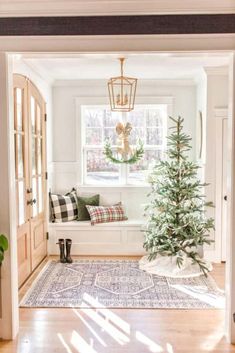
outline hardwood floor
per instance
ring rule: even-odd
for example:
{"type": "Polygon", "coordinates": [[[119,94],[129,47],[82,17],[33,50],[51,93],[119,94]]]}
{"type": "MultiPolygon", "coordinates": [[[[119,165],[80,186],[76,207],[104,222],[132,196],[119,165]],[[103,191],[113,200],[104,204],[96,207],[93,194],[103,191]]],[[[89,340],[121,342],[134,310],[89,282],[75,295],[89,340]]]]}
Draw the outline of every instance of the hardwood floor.
{"type": "MultiPolygon", "coordinates": [[[[218,353],[235,352],[235,347],[227,344],[223,334],[224,316],[223,310],[175,310],[171,309],[167,310],[151,309],[146,310],[140,309],[106,309],[102,310],[84,309],[20,309],[20,332],[17,340],[10,342],[0,342],[0,353],[103,353],[145,353],[149,352],[178,353],[192,353],[211,352],[218,353]]],[[[224,288],[224,264],[216,264],[212,274],[220,287],[224,288]]],[[[20,297],[22,297],[45,263],[45,261],[20,291],[20,297]]]]}

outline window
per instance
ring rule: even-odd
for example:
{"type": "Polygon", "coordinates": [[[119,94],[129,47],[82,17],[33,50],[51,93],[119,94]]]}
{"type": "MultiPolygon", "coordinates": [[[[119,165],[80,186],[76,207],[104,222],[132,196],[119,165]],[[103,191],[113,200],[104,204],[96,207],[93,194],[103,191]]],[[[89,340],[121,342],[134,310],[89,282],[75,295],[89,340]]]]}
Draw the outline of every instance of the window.
{"type": "Polygon", "coordinates": [[[159,104],[155,105],[137,105],[134,111],[127,113],[111,112],[107,106],[82,106],[83,144],[82,142],[83,154],[84,183],[94,185],[121,185],[125,184],[132,185],[142,185],[147,183],[147,175],[153,163],[163,157],[164,151],[166,147],[167,121],[167,104],[159,104]],[[111,140],[113,149],[117,148],[117,135],[115,131],[116,124],[120,121],[129,121],[132,125],[132,129],[129,141],[131,145],[135,146],[139,138],[144,144],[145,153],[143,158],[137,163],[133,165],[128,165],[124,164],[118,165],[112,163],[106,160],[103,154],[103,148],[106,137],[111,140]]]}

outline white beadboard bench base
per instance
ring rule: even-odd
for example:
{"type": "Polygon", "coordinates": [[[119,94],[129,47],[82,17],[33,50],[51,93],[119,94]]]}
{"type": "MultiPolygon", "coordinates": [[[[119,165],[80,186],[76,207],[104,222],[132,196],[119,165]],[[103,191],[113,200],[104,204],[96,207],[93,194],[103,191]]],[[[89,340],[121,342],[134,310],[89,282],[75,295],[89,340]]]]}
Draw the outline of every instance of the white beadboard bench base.
{"type": "Polygon", "coordinates": [[[140,220],[128,220],[126,221],[97,224],[93,226],[87,221],[80,222],[76,221],[63,223],[49,223],[49,234],[48,251],[49,255],[55,255],[59,254],[59,249],[56,243],[59,238],[72,238],[72,255],[142,255],[146,253],[143,247],[144,234],[141,230],[144,223],[140,220]]]}

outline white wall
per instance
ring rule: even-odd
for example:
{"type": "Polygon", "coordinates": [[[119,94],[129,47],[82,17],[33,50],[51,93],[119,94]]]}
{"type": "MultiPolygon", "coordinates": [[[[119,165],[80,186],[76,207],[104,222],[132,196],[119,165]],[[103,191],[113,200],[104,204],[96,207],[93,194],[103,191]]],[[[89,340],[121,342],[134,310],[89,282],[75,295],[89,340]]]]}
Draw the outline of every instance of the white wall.
{"type": "Polygon", "coordinates": [[[207,119],[207,77],[206,72],[202,69],[201,73],[200,74],[197,79],[196,96],[196,131],[195,138],[196,142],[195,147],[196,156],[196,160],[201,164],[202,168],[200,171],[200,175],[204,181],[204,168],[206,160],[206,145],[207,141],[206,137],[207,119]],[[200,135],[201,133],[200,128],[202,128],[202,150],[201,159],[199,155],[200,143],[201,143],[199,134],[200,135]],[[200,111],[202,114],[202,127],[200,127],[199,114],[200,111]]]}
{"type": "MultiPolygon", "coordinates": [[[[77,143],[80,137],[76,135],[76,106],[75,104],[76,98],[89,97],[106,97],[108,103],[107,82],[102,80],[87,80],[85,81],[57,81],[53,88],[53,111],[54,115],[53,136],[53,168],[54,173],[52,178],[51,189],[55,192],[63,192],[78,184],[78,179],[76,169],[80,168],[80,162],[77,155],[77,143]]],[[[181,115],[185,120],[184,127],[186,132],[190,134],[193,138],[192,145],[193,143],[192,157],[195,158],[195,141],[196,89],[193,81],[181,81],[177,80],[173,81],[153,80],[139,80],[137,89],[136,104],[141,96],[141,104],[143,101],[143,97],[173,97],[173,116],[181,115]]]]}

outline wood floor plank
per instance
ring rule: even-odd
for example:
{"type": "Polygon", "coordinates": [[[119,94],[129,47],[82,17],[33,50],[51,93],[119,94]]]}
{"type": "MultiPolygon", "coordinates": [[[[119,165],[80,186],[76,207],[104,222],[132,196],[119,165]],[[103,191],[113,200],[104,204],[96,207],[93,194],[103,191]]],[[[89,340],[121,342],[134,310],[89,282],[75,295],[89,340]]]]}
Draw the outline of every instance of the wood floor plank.
{"type": "MultiPolygon", "coordinates": [[[[0,353],[104,353],[147,353],[151,352],[162,353],[202,353],[206,352],[221,353],[235,352],[235,346],[227,344],[224,335],[224,311],[211,309],[206,310],[144,309],[106,309],[102,312],[98,309],[68,309],[64,308],[56,309],[38,309],[20,308],[20,331],[17,340],[10,342],[0,342],[0,353]]],[[[224,278],[225,264],[215,264],[212,274],[220,288],[224,288],[224,278]]],[[[41,269],[45,264],[45,260],[20,291],[20,298],[24,295],[41,269]]],[[[116,259],[121,257],[111,257],[116,259]]]]}

